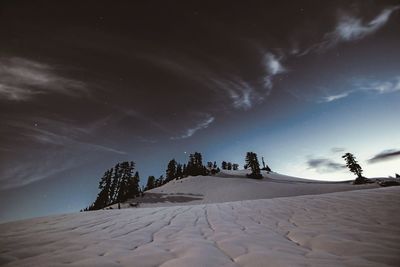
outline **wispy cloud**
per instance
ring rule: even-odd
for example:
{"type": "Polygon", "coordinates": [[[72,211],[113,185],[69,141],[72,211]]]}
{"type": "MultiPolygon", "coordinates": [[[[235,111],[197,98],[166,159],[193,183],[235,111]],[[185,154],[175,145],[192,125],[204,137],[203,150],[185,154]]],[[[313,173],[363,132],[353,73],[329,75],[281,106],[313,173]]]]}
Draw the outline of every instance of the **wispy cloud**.
{"type": "Polygon", "coordinates": [[[165,133],[171,134],[172,132],[163,125],[154,119],[142,113],[135,110],[129,109],[123,109],[119,107],[113,107],[116,109],[126,115],[133,118],[138,119],[144,122],[149,124],[153,127],[165,133]]]}
{"type": "Polygon", "coordinates": [[[314,169],[318,172],[321,173],[334,172],[342,170],[345,168],[345,165],[337,163],[329,159],[325,158],[310,158],[309,160],[308,158],[307,164],[309,167],[309,169],[314,169]]]}
{"type": "MultiPolygon", "coordinates": [[[[92,131],[96,129],[93,125],[89,125],[86,127],[81,127],[73,125],[73,123],[64,122],[42,118],[37,118],[32,120],[34,123],[30,122],[8,121],[4,123],[9,127],[13,127],[17,133],[25,138],[27,138],[40,144],[66,147],[70,149],[79,148],[79,150],[96,151],[110,152],[117,154],[126,154],[126,152],[107,146],[93,142],[84,141],[90,139],[93,135],[92,131]]],[[[97,125],[97,122],[92,123],[97,125]]]]}
{"type": "Polygon", "coordinates": [[[82,95],[88,92],[85,83],[75,80],[63,77],[57,73],[55,68],[49,65],[26,59],[14,57],[10,58],[0,58],[0,98],[16,101],[27,101],[38,95],[50,93],[57,93],[72,96],[82,95]]]}
{"type": "Polygon", "coordinates": [[[367,161],[370,163],[376,163],[381,161],[392,160],[400,157],[400,150],[392,149],[388,149],[390,150],[385,150],[379,153],[367,161]]]}
{"type": "Polygon", "coordinates": [[[384,81],[374,81],[362,79],[358,80],[352,84],[352,90],[347,90],[347,91],[336,94],[327,95],[321,98],[318,102],[330,102],[345,98],[355,93],[363,92],[367,92],[379,94],[386,94],[391,93],[400,92],[400,75],[390,80],[384,81]]]}
{"type": "MultiPolygon", "coordinates": [[[[5,190],[24,186],[50,177],[84,164],[84,162],[77,162],[73,160],[64,160],[62,164],[55,167],[54,161],[49,157],[45,158],[47,159],[43,158],[39,163],[33,163],[29,162],[25,164],[20,164],[17,166],[11,167],[3,172],[1,173],[0,182],[0,190],[5,190]]],[[[58,155],[55,154],[50,156],[56,157],[58,155]]]]}
{"type": "MultiPolygon", "coordinates": [[[[237,109],[248,110],[255,104],[261,102],[267,94],[265,92],[261,92],[250,82],[243,78],[239,75],[228,72],[221,71],[220,69],[216,70],[205,65],[198,61],[188,59],[182,56],[171,59],[161,56],[148,55],[146,56],[141,55],[142,58],[151,62],[162,68],[175,74],[186,78],[195,82],[205,88],[214,92],[219,95],[228,97],[223,99],[229,99],[233,108],[237,109]]],[[[271,71],[276,71],[276,64],[272,63],[272,67],[271,71]]],[[[271,75],[269,71],[267,75],[271,75]]],[[[259,89],[263,89],[261,85],[259,89]]]]}
{"type": "Polygon", "coordinates": [[[256,91],[253,86],[241,79],[237,77],[231,77],[231,79],[212,79],[211,81],[215,87],[226,92],[232,101],[233,108],[246,110],[251,108],[255,103],[259,103],[263,100],[263,96],[256,91]]]}
{"type": "Polygon", "coordinates": [[[11,120],[0,116],[0,118],[8,133],[14,133],[14,139],[8,139],[9,144],[14,140],[13,146],[13,150],[20,152],[17,162],[1,166],[0,175],[0,190],[9,188],[13,188],[22,186],[48,178],[55,177],[60,173],[83,165],[93,160],[93,157],[111,155],[115,157],[128,154],[126,152],[105,144],[98,139],[96,133],[102,130],[103,122],[107,122],[108,118],[105,118],[95,121],[84,126],[77,126],[74,122],[57,119],[49,119],[40,117],[11,120]],[[29,153],[22,153],[25,151],[29,151],[29,153]]]}
{"type": "Polygon", "coordinates": [[[171,137],[171,140],[183,139],[188,138],[192,136],[198,131],[202,129],[208,128],[209,125],[214,122],[215,118],[212,116],[208,114],[206,114],[204,119],[200,120],[195,126],[190,128],[185,131],[185,133],[179,136],[173,137],[171,137]]]}
{"type": "Polygon", "coordinates": [[[362,39],[363,38],[376,32],[384,26],[389,20],[392,13],[400,9],[400,5],[390,7],[382,10],[378,15],[369,21],[362,20],[364,19],[351,14],[347,12],[343,12],[338,15],[337,21],[334,30],[325,34],[321,42],[314,44],[303,51],[297,50],[297,55],[302,56],[306,55],[311,52],[321,53],[334,47],[341,43],[346,42],[350,42],[362,39]]]}
{"type": "Polygon", "coordinates": [[[390,17],[392,13],[400,8],[400,6],[395,6],[393,7],[384,9],[373,19],[371,21],[365,22],[360,18],[346,14],[342,14],[339,16],[338,23],[334,32],[326,37],[331,39],[331,45],[334,45],[339,42],[352,41],[360,39],[375,32],[386,24],[390,17]]]}
{"type": "Polygon", "coordinates": [[[400,76],[398,76],[393,79],[388,81],[376,81],[368,83],[361,84],[359,85],[359,89],[364,90],[376,92],[382,94],[386,93],[390,93],[400,91],[400,76]]]}
{"type": "Polygon", "coordinates": [[[332,95],[324,96],[320,102],[330,102],[344,98],[348,96],[351,92],[350,90],[349,92],[339,93],[341,94],[336,94],[332,95]]]}
{"type": "Polygon", "coordinates": [[[287,71],[285,67],[282,65],[281,58],[279,58],[275,55],[271,53],[266,53],[264,56],[263,60],[263,64],[266,72],[266,76],[264,78],[264,87],[270,90],[273,86],[273,77],[276,75],[283,73],[287,71]]]}

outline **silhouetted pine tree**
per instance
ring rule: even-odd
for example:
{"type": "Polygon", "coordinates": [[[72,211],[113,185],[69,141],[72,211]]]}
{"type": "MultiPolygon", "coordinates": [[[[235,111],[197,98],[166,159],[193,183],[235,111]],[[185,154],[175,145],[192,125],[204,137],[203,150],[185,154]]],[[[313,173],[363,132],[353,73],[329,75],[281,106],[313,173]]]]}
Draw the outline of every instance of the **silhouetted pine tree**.
{"type": "Polygon", "coordinates": [[[119,188],[120,170],[120,165],[121,164],[117,163],[114,168],[114,171],[112,175],[112,181],[110,189],[110,194],[109,196],[110,204],[115,203],[118,194],[119,188]]]}
{"type": "Polygon", "coordinates": [[[177,161],[176,163],[175,159],[173,159],[169,161],[166,172],[166,176],[165,183],[166,183],[176,178],[177,174],[177,161]]]}
{"type": "Polygon", "coordinates": [[[207,162],[207,167],[210,171],[213,167],[213,163],[211,162],[207,162]]]}
{"type": "Polygon", "coordinates": [[[232,170],[232,163],[230,162],[227,163],[227,168],[228,170],[232,170]]]}
{"type": "Polygon", "coordinates": [[[264,157],[262,157],[262,162],[263,166],[262,170],[269,172],[271,172],[271,170],[268,165],[265,164],[264,157]]]}
{"type": "MultiPolygon", "coordinates": [[[[99,187],[100,192],[99,192],[97,197],[92,206],[93,209],[100,209],[108,205],[109,201],[109,190],[111,183],[112,168],[111,170],[107,170],[104,174],[99,183],[99,187]]],[[[91,208],[89,206],[87,209],[91,208]]]]}
{"type": "Polygon", "coordinates": [[[140,177],[138,172],[136,171],[134,175],[128,181],[128,190],[127,194],[126,199],[137,197],[140,193],[140,184],[139,186],[140,181],[140,177]]]}
{"type": "Polygon", "coordinates": [[[253,152],[247,152],[245,162],[246,160],[246,165],[252,170],[251,174],[246,175],[251,178],[260,179],[262,178],[261,171],[260,173],[260,168],[257,156],[257,154],[253,152]]]}
{"type": "Polygon", "coordinates": [[[132,161],[132,167],[129,162],[122,162],[120,165],[120,170],[118,180],[119,178],[119,183],[116,200],[117,203],[123,202],[127,200],[129,188],[128,187],[128,182],[131,178],[132,180],[133,170],[134,166],[132,161]]]}
{"type": "Polygon", "coordinates": [[[147,186],[146,184],[145,190],[150,190],[156,187],[155,184],[156,186],[156,180],[154,176],[149,176],[147,182],[147,186]]]}
{"type": "Polygon", "coordinates": [[[222,161],[221,166],[222,169],[225,170],[227,169],[227,162],[226,161],[222,161]]]}
{"type": "Polygon", "coordinates": [[[187,165],[185,164],[184,164],[182,169],[183,177],[187,177],[188,175],[187,169],[187,165]]]}
{"type": "Polygon", "coordinates": [[[202,175],[206,175],[207,173],[207,169],[204,165],[203,167],[202,158],[202,157],[201,153],[195,152],[194,154],[190,154],[189,159],[189,161],[187,165],[187,174],[193,176],[202,175]]]}
{"type": "Polygon", "coordinates": [[[182,164],[177,164],[176,171],[176,178],[179,179],[183,178],[183,175],[182,164]]]}
{"type": "Polygon", "coordinates": [[[349,153],[347,153],[341,157],[344,158],[346,162],[346,166],[348,167],[350,171],[354,173],[357,177],[354,182],[354,184],[362,184],[368,181],[369,180],[362,176],[362,173],[363,171],[361,167],[357,162],[353,154],[349,153]]]}
{"type": "Polygon", "coordinates": [[[164,177],[162,174],[156,181],[156,187],[159,187],[163,185],[164,183],[164,177]]]}
{"type": "Polygon", "coordinates": [[[136,171],[134,176],[133,179],[133,189],[135,193],[136,197],[137,196],[141,193],[140,180],[140,176],[138,171],[136,171]]]}

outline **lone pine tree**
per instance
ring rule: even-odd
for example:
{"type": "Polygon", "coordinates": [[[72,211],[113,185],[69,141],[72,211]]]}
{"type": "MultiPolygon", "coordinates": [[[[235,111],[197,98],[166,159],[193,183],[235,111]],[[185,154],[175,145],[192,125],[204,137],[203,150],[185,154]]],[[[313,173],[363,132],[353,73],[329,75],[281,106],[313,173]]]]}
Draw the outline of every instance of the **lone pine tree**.
{"type": "Polygon", "coordinates": [[[361,184],[366,182],[367,180],[366,178],[362,176],[362,173],[363,171],[361,167],[356,160],[353,154],[351,153],[347,153],[343,155],[342,158],[344,158],[346,162],[346,165],[352,173],[353,173],[358,176],[357,177],[353,184],[361,184]]]}
{"type": "Polygon", "coordinates": [[[252,172],[246,176],[257,179],[262,179],[262,176],[260,170],[260,166],[258,161],[257,154],[253,152],[247,152],[245,160],[247,167],[251,169],[252,172]]]}

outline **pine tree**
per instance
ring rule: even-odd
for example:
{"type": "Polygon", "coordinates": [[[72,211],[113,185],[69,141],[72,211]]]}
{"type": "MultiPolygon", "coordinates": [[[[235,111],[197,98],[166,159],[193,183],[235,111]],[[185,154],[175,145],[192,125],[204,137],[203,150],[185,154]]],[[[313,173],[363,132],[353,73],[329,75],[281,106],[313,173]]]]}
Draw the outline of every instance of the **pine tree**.
{"type": "Polygon", "coordinates": [[[230,162],[227,163],[227,168],[228,170],[232,170],[232,163],[230,162]]]}
{"type": "Polygon", "coordinates": [[[189,161],[186,168],[187,175],[195,176],[200,175],[205,175],[207,174],[207,170],[205,166],[203,166],[201,153],[195,152],[194,154],[190,154],[189,159],[189,161]]]}
{"type": "Polygon", "coordinates": [[[130,164],[129,162],[123,162],[120,164],[120,168],[119,185],[117,193],[117,197],[116,200],[118,203],[126,201],[127,199],[129,189],[128,184],[129,180],[132,179],[133,169],[130,164]]]}
{"type": "Polygon", "coordinates": [[[185,164],[184,164],[182,169],[183,177],[187,177],[188,175],[187,169],[187,165],[185,164]]]}
{"type": "Polygon", "coordinates": [[[177,164],[176,171],[176,178],[179,179],[183,178],[183,175],[182,164],[177,164]]]}
{"type": "Polygon", "coordinates": [[[245,162],[246,160],[246,165],[250,168],[252,172],[250,172],[252,173],[247,175],[248,177],[258,179],[262,179],[262,175],[261,175],[259,163],[258,161],[257,154],[253,152],[247,152],[245,162]]]}
{"type": "Polygon", "coordinates": [[[361,175],[363,171],[361,167],[357,162],[353,154],[349,153],[347,153],[341,157],[344,158],[346,162],[346,165],[352,173],[353,173],[358,176],[357,177],[353,184],[361,184],[367,182],[368,179],[367,179],[361,175]]]}
{"type": "Polygon", "coordinates": [[[139,186],[140,181],[140,177],[138,172],[136,171],[134,175],[128,181],[128,191],[126,199],[133,198],[137,197],[139,195],[140,191],[140,184],[139,186]]]}
{"type": "Polygon", "coordinates": [[[153,176],[149,176],[147,182],[147,186],[146,184],[145,190],[150,190],[156,187],[155,185],[156,181],[155,177],[153,176]]]}
{"type": "Polygon", "coordinates": [[[120,165],[121,164],[117,163],[114,168],[114,171],[112,175],[112,181],[110,189],[110,195],[109,200],[110,198],[110,204],[111,204],[115,203],[119,188],[120,170],[120,165]]]}
{"type": "Polygon", "coordinates": [[[238,170],[239,166],[238,164],[234,163],[232,166],[233,170],[238,170]]]}
{"type": "Polygon", "coordinates": [[[110,181],[108,180],[110,176],[110,170],[107,170],[104,174],[99,183],[99,187],[98,187],[100,191],[94,203],[93,204],[93,208],[96,209],[100,209],[105,207],[106,206],[107,206],[109,200],[108,198],[108,194],[110,183],[110,181]]]}
{"type": "Polygon", "coordinates": [[[177,168],[177,163],[174,158],[173,160],[172,158],[168,164],[166,172],[166,178],[165,183],[166,183],[176,178],[177,168]]]}
{"type": "Polygon", "coordinates": [[[157,184],[154,186],[158,187],[162,186],[164,183],[164,178],[162,174],[158,179],[157,179],[155,184],[157,184]]]}
{"type": "Polygon", "coordinates": [[[221,166],[222,169],[225,170],[227,169],[227,162],[226,161],[222,161],[221,166]]]}
{"type": "Polygon", "coordinates": [[[210,171],[213,167],[213,163],[211,162],[207,162],[207,167],[210,171]]]}
{"type": "Polygon", "coordinates": [[[268,165],[267,166],[264,160],[264,157],[262,157],[262,162],[263,166],[262,170],[269,172],[271,172],[271,170],[268,165]]]}

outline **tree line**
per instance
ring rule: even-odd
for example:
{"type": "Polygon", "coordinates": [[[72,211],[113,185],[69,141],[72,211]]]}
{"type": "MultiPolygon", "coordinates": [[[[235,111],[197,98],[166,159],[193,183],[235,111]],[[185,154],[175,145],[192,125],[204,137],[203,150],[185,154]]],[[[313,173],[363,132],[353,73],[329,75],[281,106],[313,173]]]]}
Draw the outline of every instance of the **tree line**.
{"type": "Polygon", "coordinates": [[[235,163],[228,162],[224,161],[222,161],[221,166],[222,169],[225,170],[238,170],[239,166],[239,164],[235,163]]]}
{"type": "MultiPolygon", "coordinates": [[[[129,199],[143,195],[144,191],[159,187],[175,179],[182,179],[189,176],[197,176],[202,175],[204,176],[217,174],[220,170],[216,162],[208,162],[204,166],[202,153],[196,152],[189,155],[188,162],[184,164],[178,163],[174,158],[168,162],[165,177],[162,175],[157,179],[152,175],[148,177],[145,188],[140,188],[140,179],[138,171],[134,172],[135,168],[135,163],[126,161],[121,163],[117,163],[114,167],[106,171],[100,180],[98,188],[99,192],[95,201],[82,211],[102,209],[110,205],[123,202],[129,199]]],[[[245,160],[245,169],[251,169],[251,173],[247,175],[250,178],[261,179],[262,177],[260,170],[264,170],[265,166],[264,159],[262,159],[264,167],[261,169],[257,158],[257,154],[253,152],[247,152],[245,160]]],[[[220,164],[223,170],[238,170],[240,164],[224,161],[220,164]]]]}
{"type": "MultiPolygon", "coordinates": [[[[216,161],[203,165],[203,159],[201,153],[196,152],[189,155],[188,163],[183,164],[179,163],[174,159],[170,160],[167,165],[164,179],[163,175],[156,179],[155,176],[148,176],[146,187],[140,188],[140,179],[138,171],[134,172],[135,168],[134,161],[117,163],[114,167],[106,171],[99,181],[99,192],[95,201],[82,211],[101,209],[113,204],[124,202],[129,199],[143,195],[144,191],[159,187],[175,179],[182,179],[189,176],[210,175],[214,175],[221,171],[217,165],[216,161]]],[[[251,171],[246,177],[257,179],[262,179],[261,170],[271,172],[270,168],[265,162],[262,156],[262,163],[263,167],[261,169],[257,154],[253,152],[246,152],[244,169],[250,169],[251,171]]],[[[363,170],[356,160],[355,156],[351,153],[347,153],[342,156],[349,170],[357,176],[353,184],[359,184],[372,182],[362,175],[363,170]]],[[[224,161],[221,164],[221,169],[226,170],[238,170],[240,164],[224,161]]],[[[395,177],[400,177],[397,173],[395,177]]]]}
{"type": "Polygon", "coordinates": [[[163,185],[175,179],[181,179],[190,176],[194,176],[216,174],[220,169],[216,166],[216,162],[213,163],[208,161],[207,166],[203,166],[203,159],[201,153],[197,152],[189,155],[189,159],[187,163],[183,164],[179,163],[174,159],[170,160],[167,165],[165,180],[162,175],[158,180],[155,180],[154,176],[149,176],[145,189],[145,190],[149,190],[163,185]]]}

